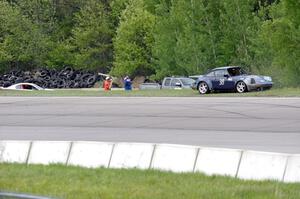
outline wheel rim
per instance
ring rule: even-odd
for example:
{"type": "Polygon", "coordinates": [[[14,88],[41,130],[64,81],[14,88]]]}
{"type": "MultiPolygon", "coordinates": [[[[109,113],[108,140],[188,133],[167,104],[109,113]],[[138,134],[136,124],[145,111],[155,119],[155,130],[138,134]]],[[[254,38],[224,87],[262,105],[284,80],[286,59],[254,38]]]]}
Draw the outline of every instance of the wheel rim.
{"type": "Polygon", "coordinates": [[[238,82],[238,83],[236,87],[237,91],[240,93],[244,92],[246,90],[246,86],[244,82],[238,82]]]}
{"type": "Polygon", "coordinates": [[[199,91],[201,94],[205,94],[208,90],[208,87],[206,83],[200,83],[199,87],[199,91]]]}

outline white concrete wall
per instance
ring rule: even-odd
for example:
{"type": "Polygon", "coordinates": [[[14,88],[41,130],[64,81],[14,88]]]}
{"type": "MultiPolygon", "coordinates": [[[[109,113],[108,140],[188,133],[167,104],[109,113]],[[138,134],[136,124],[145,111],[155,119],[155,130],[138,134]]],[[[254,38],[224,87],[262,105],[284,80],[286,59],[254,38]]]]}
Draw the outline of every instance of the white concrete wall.
{"type": "Polygon", "coordinates": [[[90,142],[73,142],[73,143],[68,163],[68,165],[73,165],[87,167],[95,168],[98,167],[108,167],[113,147],[113,143],[90,142]]]}
{"type": "Polygon", "coordinates": [[[294,155],[289,157],[288,161],[284,178],[284,182],[300,182],[300,155],[294,155]]]}
{"type": "Polygon", "coordinates": [[[157,145],[155,150],[151,168],[155,169],[171,171],[176,172],[193,172],[193,170],[195,162],[196,157],[197,149],[196,147],[177,145],[157,145]]]}
{"type": "Polygon", "coordinates": [[[110,168],[131,168],[148,169],[150,166],[151,158],[153,153],[154,145],[152,144],[140,144],[132,143],[134,144],[128,143],[119,143],[115,145],[110,165],[110,168]]]}
{"type": "Polygon", "coordinates": [[[240,166],[238,173],[238,177],[244,179],[250,179],[259,180],[268,179],[281,181],[283,178],[284,173],[287,161],[287,155],[285,154],[271,153],[260,152],[250,151],[245,151],[243,154],[240,166]]]}
{"type": "Polygon", "coordinates": [[[225,175],[235,177],[237,172],[239,163],[241,156],[241,151],[239,150],[222,149],[210,148],[201,148],[199,152],[196,164],[195,171],[196,172],[202,172],[208,175],[225,175]]]}
{"type": "Polygon", "coordinates": [[[54,141],[35,141],[37,142],[33,142],[28,161],[29,164],[53,164],[55,163],[66,164],[66,163],[68,156],[71,143],[72,142],[54,141]]]}
{"type": "Polygon", "coordinates": [[[0,141],[0,162],[19,163],[26,163],[30,146],[30,142],[28,141],[0,141]]]}
{"type": "Polygon", "coordinates": [[[56,163],[81,166],[94,168],[99,167],[122,168],[156,169],[177,172],[202,172],[208,175],[225,175],[245,179],[264,180],[269,179],[287,182],[300,182],[300,154],[296,155],[250,151],[244,151],[228,149],[208,148],[200,148],[195,146],[175,145],[162,144],[124,143],[82,142],[45,141],[0,141],[0,162],[19,163],[38,164],[47,164],[56,163]]]}

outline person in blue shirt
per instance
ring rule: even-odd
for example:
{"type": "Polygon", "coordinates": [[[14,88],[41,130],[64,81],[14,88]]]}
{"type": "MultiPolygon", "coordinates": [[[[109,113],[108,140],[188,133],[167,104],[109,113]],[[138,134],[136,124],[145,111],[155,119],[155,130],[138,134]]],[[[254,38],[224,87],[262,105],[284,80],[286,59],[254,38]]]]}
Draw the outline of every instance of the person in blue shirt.
{"type": "Polygon", "coordinates": [[[127,75],[124,79],[124,89],[127,90],[132,90],[132,84],[131,80],[127,75]]]}

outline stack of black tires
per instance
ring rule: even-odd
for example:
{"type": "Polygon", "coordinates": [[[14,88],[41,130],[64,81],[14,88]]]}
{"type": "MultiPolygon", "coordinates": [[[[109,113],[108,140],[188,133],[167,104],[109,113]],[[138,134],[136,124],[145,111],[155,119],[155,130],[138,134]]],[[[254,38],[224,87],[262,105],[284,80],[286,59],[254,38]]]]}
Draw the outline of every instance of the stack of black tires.
{"type": "Polygon", "coordinates": [[[67,67],[60,71],[53,69],[43,69],[32,71],[25,71],[15,70],[0,76],[0,87],[7,87],[14,84],[27,82],[28,83],[33,83],[38,85],[44,88],[89,88],[93,87],[96,82],[102,80],[101,76],[94,72],[90,72],[79,70],[75,70],[70,67],[67,67]]]}

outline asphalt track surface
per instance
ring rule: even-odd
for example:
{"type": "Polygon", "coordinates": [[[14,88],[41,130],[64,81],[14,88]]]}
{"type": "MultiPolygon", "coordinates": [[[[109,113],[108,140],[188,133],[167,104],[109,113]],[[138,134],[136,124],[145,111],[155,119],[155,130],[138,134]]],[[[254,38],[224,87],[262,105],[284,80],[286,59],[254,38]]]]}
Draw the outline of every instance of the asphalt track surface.
{"type": "Polygon", "coordinates": [[[200,97],[191,98],[175,97],[96,97],[0,97],[0,140],[54,140],[132,142],[161,143],[179,144],[240,149],[293,153],[300,153],[300,98],[254,98],[246,97],[242,98],[200,97]]]}

